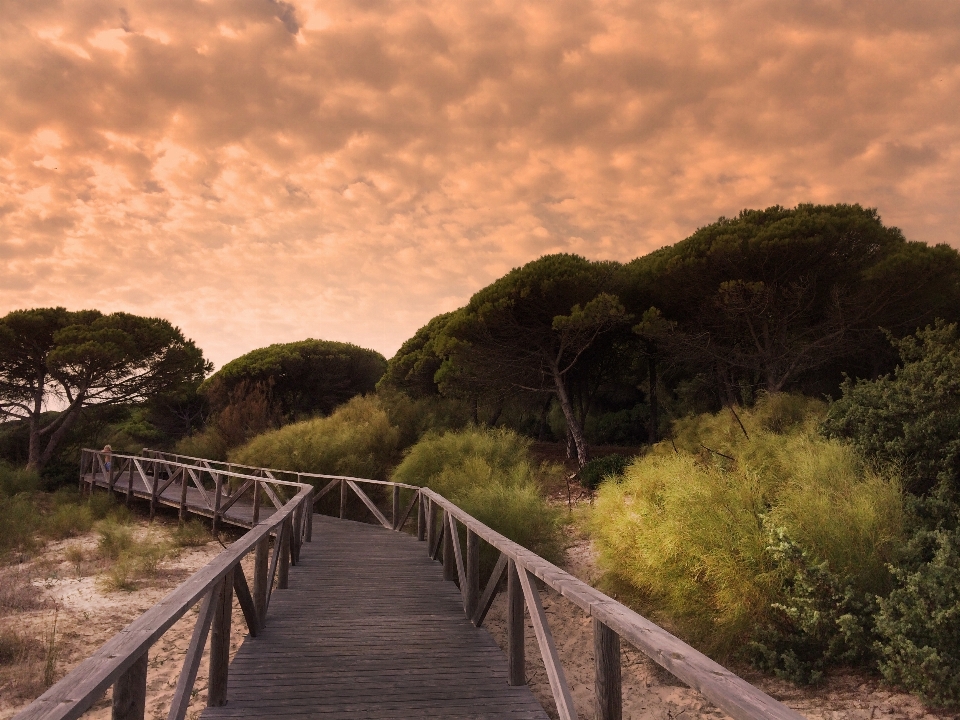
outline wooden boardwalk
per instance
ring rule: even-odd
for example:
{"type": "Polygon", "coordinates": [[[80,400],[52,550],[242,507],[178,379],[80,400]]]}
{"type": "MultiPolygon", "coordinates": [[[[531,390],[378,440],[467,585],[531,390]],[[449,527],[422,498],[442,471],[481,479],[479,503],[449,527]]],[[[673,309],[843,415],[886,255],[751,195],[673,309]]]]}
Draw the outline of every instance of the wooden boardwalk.
{"type": "Polygon", "coordinates": [[[537,588],[538,579],[593,619],[596,717],[600,720],[622,720],[620,642],[625,640],[738,720],[803,720],[799,715],[645,618],[498,533],[429,488],[383,481],[248,467],[145,450],[141,456],[110,455],[84,449],[81,460],[81,486],[98,487],[149,501],[151,517],[160,504],[212,518],[213,529],[224,523],[250,528],[223,552],[106,643],[28,707],[14,720],[76,720],[112,687],[113,720],[144,720],[151,646],[198,602],[200,607],[170,705],[168,720],[186,720],[202,656],[209,647],[209,678],[204,718],[473,718],[544,719],[548,717],[525,683],[525,613],[531,623],[560,720],[578,720],[572,695],[537,588]],[[493,597],[506,585],[506,654],[481,626],[493,597]],[[235,599],[249,633],[231,663],[229,653],[235,599]],[[479,566],[481,542],[497,551],[498,559],[482,593],[479,566]],[[351,495],[380,525],[346,520],[351,495]],[[315,513],[315,507],[329,506],[339,488],[339,519],[315,513]],[[254,555],[251,584],[240,562],[254,555]],[[416,538],[404,532],[415,526],[416,538]]]}
{"type": "Polygon", "coordinates": [[[464,616],[462,596],[454,584],[443,581],[442,566],[428,558],[424,545],[411,536],[367,524],[315,515],[313,542],[304,544],[298,565],[290,568],[290,588],[273,593],[270,622],[257,638],[247,637],[231,664],[226,706],[206,708],[202,718],[412,718],[419,717],[544,719],[548,717],[527,686],[508,686],[506,657],[486,630],[474,627],[464,616]]]}

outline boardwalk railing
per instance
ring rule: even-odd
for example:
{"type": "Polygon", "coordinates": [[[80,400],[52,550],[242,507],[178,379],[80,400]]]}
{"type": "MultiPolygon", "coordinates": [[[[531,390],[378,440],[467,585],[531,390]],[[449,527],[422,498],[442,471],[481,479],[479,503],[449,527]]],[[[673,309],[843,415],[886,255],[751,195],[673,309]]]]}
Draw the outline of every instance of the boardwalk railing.
{"type": "MultiPolygon", "coordinates": [[[[221,503],[223,482],[231,477],[254,489],[254,504],[262,493],[275,504],[275,511],[263,520],[256,519],[251,529],[208,564],[111,639],[15,718],[77,719],[113,685],[113,719],[118,720],[140,720],[144,717],[149,650],[154,643],[198,602],[202,602],[168,714],[168,720],[182,720],[186,715],[208,634],[210,638],[208,706],[220,706],[226,703],[231,615],[234,591],[250,635],[256,637],[265,625],[274,585],[279,589],[287,588],[289,565],[298,561],[301,543],[311,538],[313,486],[225,471],[208,470],[162,459],[83,451],[80,481],[125,493],[129,497],[148,497],[153,512],[167,487],[179,480],[183,499],[190,483],[200,492],[206,507],[191,506],[188,510],[235,522],[223,515],[229,501],[221,503]],[[240,563],[249,552],[255,552],[254,584],[252,594],[240,563]],[[134,491],[134,479],[147,489],[134,491]],[[275,540],[271,554],[269,546],[271,535],[275,540]],[[279,497],[290,494],[285,503],[279,497]]],[[[180,506],[183,513],[186,506],[185,498],[180,506]]]]}
{"type": "MultiPolygon", "coordinates": [[[[204,600],[167,720],[184,718],[208,630],[212,624],[208,706],[225,703],[232,588],[236,590],[251,636],[264,626],[274,575],[279,561],[278,588],[287,587],[286,565],[297,561],[301,541],[311,541],[312,508],[325,494],[340,489],[340,518],[345,517],[348,493],[354,493],[383,527],[402,532],[416,506],[416,533],[432,558],[442,560],[444,579],[458,583],[467,619],[480,628],[506,575],[508,683],[525,684],[524,607],[529,614],[560,719],[577,719],[572,696],[540,598],[536,578],[593,618],[596,717],[601,720],[620,720],[622,713],[620,641],[625,640],[737,720],[802,720],[802,716],[772,698],[647,619],[486,526],[431,489],[359,478],[264,469],[145,450],[142,457],[114,455],[108,471],[103,453],[85,450],[80,480],[132,495],[133,474],[143,481],[152,511],[158,503],[176,505],[161,494],[178,477],[204,489],[203,505],[188,508],[222,523],[245,524],[225,511],[249,491],[256,507],[262,492],[278,508],[209,564],[110,641],[15,718],[78,718],[113,683],[114,718],[143,718],[147,649],[200,598],[204,600]],[[480,586],[480,541],[498,550],[499,557],[482,593],[480,586]],[[391,489],[392,516],[389,520],[359,485],[383,486],[391,489]],[[239,561],[256,548],[255,588],[252,600],[239,561]],[[265,568],[269,535],[277,535],[269,571],[265,568]],[[282,506],[275,496],[286,488],[296,488],[296,494],[282,506]],[[223,501],[225,480],[241,484],[223,501]],[[401,509],[400,492],[412,490],[412,499],[401,509]]],[[[187,511],[185,499],[180,502],[181,514],[187,511]]]]}

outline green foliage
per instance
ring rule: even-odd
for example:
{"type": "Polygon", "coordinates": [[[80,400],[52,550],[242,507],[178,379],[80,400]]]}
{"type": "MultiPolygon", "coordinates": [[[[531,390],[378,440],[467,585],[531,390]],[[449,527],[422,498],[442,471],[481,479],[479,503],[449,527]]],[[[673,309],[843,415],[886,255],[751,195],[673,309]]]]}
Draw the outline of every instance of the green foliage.
{"type": "Polygon", "coordinates": [[[960,709],[960,532],[938,529],[912,541],[930,545],[933,553],[929,561],[895,569],[896,587],[886,598],[881,599],[876,625],[882,639],[879,645],[881,655],[880,668],[887,680],[900,684],[917,693],[928,703],[960,709]]]}
{"type": "Polygon", "coordinates": [[[296,471],[382,479],[399,454],[401,434],[399,428],[392,424],[386,411],[376,396],[354,397],[329,416],[291,424],[259,436],[229,454],[229,459],[233,462],[254,466],[296,471]]]}
{"type": "Polygon", "coordinates": [[[939,484],[960,490],[960,335],[956,325],[937,321],[934,325],[893,343],[900,353],[902,364],[892,376],[886,376],[874,381],[845,381],[842,387],[843,397],[833,405],[824,423],[824,432],[829,436],[847,439],[864,455],[880,464],[899,466],[911,491],[924,494],[939,484]]]}
{"type": "MultiPolygon", "coordinates": [[[[825,406],[813,400],[778,395],[761,399],[755,410],[687,418],[675,424],[676,443],[664,442],[628,467],[621,482],[601,485],[591,523],[603,567],[617,580],[631,584],[645,600],[648,611],[657,613],[710,652],[722,655],[742,646],[757,631],[784,619],[772,611],[775,603],[789,608],[799,594],[790,588],[798,569],[771,549],[770,535],[780,528],[804,554],[809,567],[823,566],[861,593],[885,592],[890,582],[888,567],[903,536],[903,503],[898,482],[870,471],[852,449],[816,433],[825,406]]],[[[789,632],[802,634],[813,631],[798,621],[789,632]]]]}
{"type": "Polygon", "coordinates": [[[12,496],[22,493],[32,493],[38,491],[41,485],[39,476],[36,471],[13,467],[0,460],[0,496],[12,496]]]}
{"type": "Polygon", "coordinates": [[[838,375],[837,368],[870,372],[884,353],[880,325],[903,335],[942,312],[955,318],[960,307],[960,254],[946,246],[929,247],[921,243],[908,243],[897,228],[884,227],[876,211],[853,205],[800,205],[792,209],[776,206],[760,211],[749,210],[697,230],[691,237],[632,262],[629,267],[649,300],[641,312],[654,305],[658,314],[645,316],[637,331],[656,346],[659,353],[697,372],[709,372],[726,403],[741,395],[741,389],[761,388],[772,392],[806,384],[833,391],[823,379],[838,375]]]}
{"type": "Polygon", "coordinates": [[[548,558],[558,559],[563,547],[561,524],[562,512],[548,505],[539,490],[536,471],[529,457],[529,441],[506,429],[489,429],[471,428],[463,431],[429,434],[411,448],[402,462],[394,470],[391,477],[394,481],[430,487],[462,508],[477,519],[514,541],[548,558]]]}
{"type": "Polygon", "coordinates": [[[229,362],[204,382],[201,391],[210,401],[215,411],[220,412],[238,400],[233,391],[242,386],[250,391],[258,387],[267,392],[283,416],[289,419],[297,419],[314,414],[327,414],[354,396],[372,392],[386,369],[386,360],[379,353],[347,343],[309,339],[293,343],[277,344],[255,350],[229,362]]]}
{"type": "Polygon", "coordinates": [[[159,396],[186,392],[199,384],[211,366],[205,362],[199,349],[166,320],[119,313],[106,315],[94,310],[71,312],[61,307],[13,311],[0,319],[0,415],[7,419],[30,419],[28,466],[41,470],[55,455],[68,432],[79,419],[85,407],[146,402],[159,396]],[[40,421],[46,413],[32,400],[38,395],[48,400],[52,397],[69,398],[68,406],[43,425],[40,421]]]}
{"type": "Polygon", "coordinates": [[[192,519],[177,527],[172,534],[172,541],[176,547],[184,547],[203,546],[213,539],[207,526],[196,519],[192,519]]]}
{"type": "Polygon", "coordinates": [[[98,551],[103,557],[114,560],[118,559],[122,553],[129,551],[134,544],[132,528],[113,521],[105,521],[98,524],[97,531],[99,536],[98,545],[98,551]]]}
{"type": "Polygon", "coordinates": [[[604,480],[616,479],[620,478],[630,463],[630,458],[617,454],[612,454],[590,460],[580,471],[580,483],[592,490],[596,490],[604,480]]]}
{"type": "Polygon", "coordinates": [[[874,624],[878,596],[858,586],[849,576],[843,577],[831,571],[829,562],[813,562],[807,552],[790,539],[782,528],[776,528],[768,550],[784,579],[777,602],[772,603],[769,618],[758,626],[748,647],[752,662],[760,668],[792,681],[808,684],[820,681],[826,669],[832,665],[862,665],[873,661],[877,635],[874,624]]]}

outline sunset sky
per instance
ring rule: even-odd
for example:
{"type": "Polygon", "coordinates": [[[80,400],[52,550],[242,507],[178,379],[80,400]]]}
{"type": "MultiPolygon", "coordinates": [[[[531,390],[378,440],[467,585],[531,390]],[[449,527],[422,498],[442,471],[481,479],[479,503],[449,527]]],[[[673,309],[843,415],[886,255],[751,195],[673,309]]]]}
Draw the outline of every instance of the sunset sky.
{"type": "Polygon", "coordinates": [[[908,239],[960,247],[960,3],[945,0],[549,1],[233,0],[95,1],[2,0],[0,11],[0,315],[18,308],[61,305],[166,317],[194,339],[217,366],[255,347],[312,337],[353,342],[391,355],[416,329],[514,267],[550,252],[575,252],[587,257],[626,260],[679,240],[721,216],[777,204],[855,202],[878,209],[885,224],[901,227],[908,239]]]}

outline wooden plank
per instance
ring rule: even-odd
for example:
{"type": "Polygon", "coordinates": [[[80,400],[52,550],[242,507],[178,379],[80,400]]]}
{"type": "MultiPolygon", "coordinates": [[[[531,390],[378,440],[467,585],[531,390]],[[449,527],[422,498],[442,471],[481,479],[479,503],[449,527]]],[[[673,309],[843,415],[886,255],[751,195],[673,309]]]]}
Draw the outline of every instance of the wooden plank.
{"type": "Polygon", "coordinates": [[[347,484],[383,526],[388,529],[392,529],[392,523],[384,516],[370,499],[352,480],[347,480],[347,484]]]}
{"type": "Polygon", "coordinates": [[[398,531],[402,530],[408,519],[413,509],[414,505],[416,505],[418,501],[418,493],[414,493],[413,497],[407,506],[401,514],[399,522],[394,529],[398,531]]]}
{"type": "Polygon", "coordinates": [[[261,482],[260,485],[262,489],[276,509],[281,508],[283,504],[280,500],[273,488],[272,488],[268,482],[261,482]]]}
{"type": "Polygon", "coordinates": [[[230,657],[230,630],[232,614],[233,580],[234,569],[230,568],[214,592],[214,613],[211,628],[210,641],[208,697],[207,703],[208,707],[217,707],[225,705],[227,701],[228,680],[230,657]]]}
{"type": "Polygon", "coordinates": [[[506,555],[501,552],[478,604],[476,611],[472,619],[472,623],[477,627],[481,626],[495,598],[500,581],[507,567],[508,560],[506,555]]]}
{"type": "Polygon", "coordinates": [[[329,482],[314,498],[313,503],[314,504],[331,491],[336,487],[337,487],[340,481],[335,479],[329,482]]]}
{"type": "Polygon", "coordinates": [[[512,686],[526,685],[524,631],[523,592],[519,582],[516,564],[511,558],[507,563],[506,571],[508,575],[507,628],[508,684],[512,686]]]}
{"type": "Polygon", "coordinates": [[[146,650],[117,680],[114,686],[112,702],[112,720],[144,720],[145,712],[146,689],[148,666],[148,654],[146,650]]]}
{"type": "Polygon", "coordinates": [[[233,577],[234,589],[244,617],[249,633],[253,637],[257,637],[259,633],[259,621],[256,607],[241,565],[238,563],[233,570],[233,577]]]}
{"type": "Polygon", "coordinates": [[[201,482],[201,477],[199,472],[187,467],[187,471],[195,487],[199,492],[207,508],[212,511],[214,508],[206,491],[201,482]]]}
{"type": "Polygon", "coordinates": [[[227,502],[223,503],[220,509],[221,513],[226,513],[226,511],[232,507],[255,482],[255,478],[250,478],[241,485],[235,493],[231,494],[227,502]]]}
{"type": "Polygon", "coordinates": [[[472,614],[466,611],[467,601],[467,582],[459,534],[456,525],[456,521],[451,514],[447,518],[454,555],[458,580],[465,611],[468,617],[472,614]]]}
{"type": "Polygon", "coordinates": [[[619,637],[603,623],[593,618],[595,671],[595,708],[597,720],[622,720],[621,658],[619,637]]]}
{"type": "Polygon", "coordinates": [[[168,720],[184,720],[188,709],[191,696],[198,672],[211,622],[213,618],[215,602],[218,587],[208,592],[204,599],[194,628],[181,671],[179,675],[168,715],[168,720]]]}
{"type": "Polygon", "coordinates": [[[479,536],[467,529],[466,538],[466,554],[465,565],[466,587],[464,592],[465,602],[465,610],[467,617],[472,619],[476,612],[479,599],[479,536]]]}
{"type": "Polygon", "coordinates": [[[538,592],[531,575],[524,568],[517,567],[517,573],[543,660],[560,720],[577,720],[577,715],[569,688],[538,592]]]}

